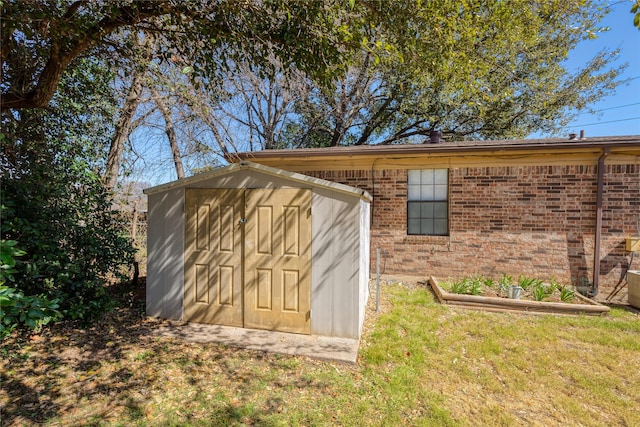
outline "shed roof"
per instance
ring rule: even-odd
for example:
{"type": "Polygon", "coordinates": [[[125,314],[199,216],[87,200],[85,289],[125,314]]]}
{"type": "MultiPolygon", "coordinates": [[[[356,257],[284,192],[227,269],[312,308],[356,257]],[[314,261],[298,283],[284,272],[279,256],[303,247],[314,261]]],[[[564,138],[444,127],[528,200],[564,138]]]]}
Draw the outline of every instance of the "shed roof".
{"type": "Polygon", "coordinates": [[[218,168],[186,178],[144,189],[144,194],[153,194],[188,186],[213,178],[231,174],[244,170],[249,170],[285,179],[298,184],[303,184],[307,186],[326,189],[357,197],[369,202],[373,199],[367,191],[342,184],[293,172],[288,171],[247,161],[241,161],[227,166],[218,168]]]}
{"type": "Polygon", "coordinates": [[[501,140],[463,141],[433,143],[354,146],[342,146],[338,147],[272,150],[236,153],[227,155],[227,159],[232,162],[248,159],[264,159],[283,158],[353,157],[368,156],[383,157],[387,156],[431,154],[452,155],[492,152],[537,151],[550,153],[556,151],[562,152],[571,151],[579,151],[600,150],[604,148],[640,148],[640,135],[627,136],[598,137],[578,139],[553,138],[547,139],[501,140]]]}

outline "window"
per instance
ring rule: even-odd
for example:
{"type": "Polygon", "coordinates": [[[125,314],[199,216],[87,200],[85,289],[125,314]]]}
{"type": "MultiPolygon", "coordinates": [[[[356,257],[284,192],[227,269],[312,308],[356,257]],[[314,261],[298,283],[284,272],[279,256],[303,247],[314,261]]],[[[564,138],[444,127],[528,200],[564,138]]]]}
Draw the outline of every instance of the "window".
{"type": "Polygon", "coordinates": [[[412,235],[432,235],[443,236],[448,235],[448,169],[426,169],[424,170],[408,170],[407,223],[407,234],[412,235]]]}

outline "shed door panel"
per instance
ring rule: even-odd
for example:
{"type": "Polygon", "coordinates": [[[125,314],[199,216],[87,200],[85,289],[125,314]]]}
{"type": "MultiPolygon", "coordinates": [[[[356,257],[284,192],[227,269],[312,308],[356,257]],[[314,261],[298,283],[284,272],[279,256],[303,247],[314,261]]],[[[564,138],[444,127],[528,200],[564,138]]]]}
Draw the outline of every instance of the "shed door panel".
{"type": "Polygon", "coordinates": [[[186,189],[185,282],[184,309],[185,320],[204,323],[243,327],[242,280],[242,238],[241,221],[244,204],[242,191],[221,189],[186,189]]]}
{"type": "Polygon", "coordinates": [[[245,258],[245,304],[244,319],[245,327],[310,334],[311,244],[311,191],[307,189],[252,189],[246,191],[245,258]]]}

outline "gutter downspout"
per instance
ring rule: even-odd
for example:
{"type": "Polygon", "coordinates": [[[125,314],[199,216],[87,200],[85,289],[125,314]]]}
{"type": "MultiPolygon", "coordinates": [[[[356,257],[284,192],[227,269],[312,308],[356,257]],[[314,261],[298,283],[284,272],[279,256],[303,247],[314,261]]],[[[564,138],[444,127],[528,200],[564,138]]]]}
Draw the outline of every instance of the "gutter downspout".
{"type": "Polygon", "coordinates": [[[604,173],[605,159],[610,153],[610,147],[605,147],[603,153],[598,159],[597,174],[597,195],[595,235],[594,250],[593,279],[593,285],[589,297],[595,297],[598,293],[600,269],[600,257],[601,235],[602,219],[603,197],[604,173]]]}

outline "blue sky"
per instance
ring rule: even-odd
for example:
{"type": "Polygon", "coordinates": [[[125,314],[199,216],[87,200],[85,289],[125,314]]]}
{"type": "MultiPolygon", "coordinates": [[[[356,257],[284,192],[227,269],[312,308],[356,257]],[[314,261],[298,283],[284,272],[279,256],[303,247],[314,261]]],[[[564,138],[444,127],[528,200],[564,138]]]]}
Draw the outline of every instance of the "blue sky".
{"type": "Polygon", "coordinates": [[[618,87],[615,93],[590,106],[597,114],[581,113],[566,129],[566,135],[573,132],[578,133],[582,128],[588,136],[640,135],[640,30],[633,26],[633,15],[629,12],[634,2],[629,0],[615,0],[610,2],[612,10],[601,22],[602,27],[610,27],[609,31],[600,33],[598,39],[582,42],[574,51],[570,52],[567,68],[571,70],[589,60],[598,52],[604,48],[610,50],[621,49],[618,63],[629,63],[621,79],[630,81],[618,87]]]}

